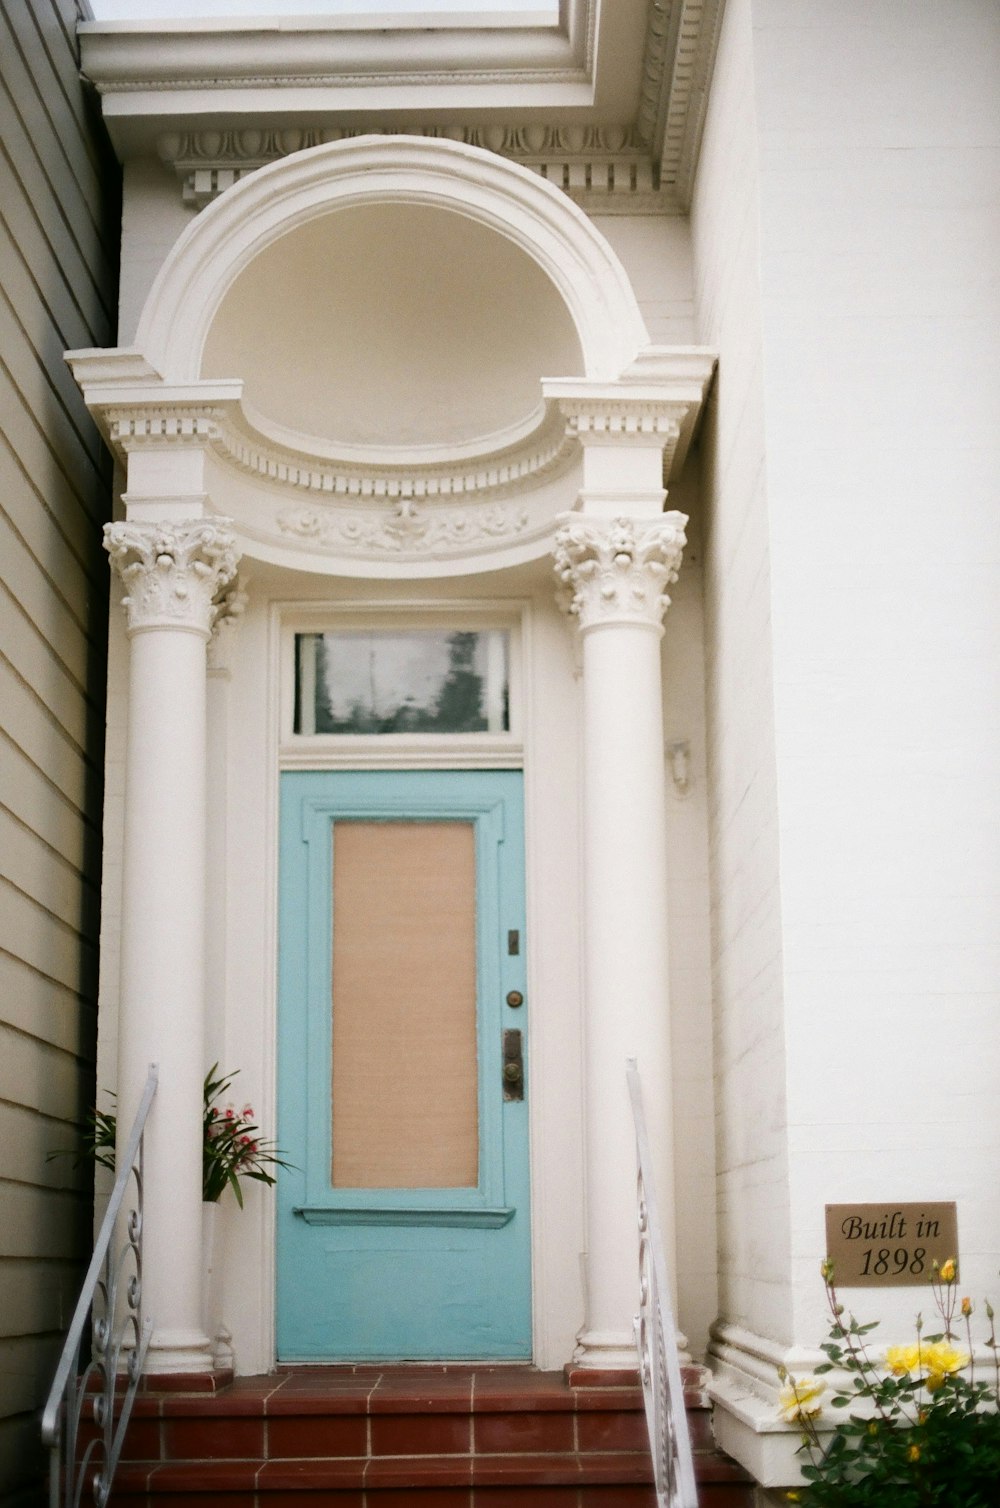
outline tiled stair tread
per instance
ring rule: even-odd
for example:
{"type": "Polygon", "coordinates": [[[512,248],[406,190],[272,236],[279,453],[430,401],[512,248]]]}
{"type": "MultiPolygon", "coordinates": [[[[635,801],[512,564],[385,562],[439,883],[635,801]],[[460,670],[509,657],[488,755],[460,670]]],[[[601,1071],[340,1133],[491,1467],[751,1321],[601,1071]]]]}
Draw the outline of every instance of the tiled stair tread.
{"type": "MultiPolygon", "coordinates": [[[[220,1493],[224,1504],[321,1503],[352,1505],[405,1502],[405,1493],[433,1508],[436,1498],[460,1508],[492,1504],[551,1502],[551,1508],[649,1504],[651,1474],[641,1393],[631,1377],[592,1379],[574,1387],[572,1377],[524,1368],[372,1368],[293,1369],[264,1377],[238,1379],[223,1391],[144,1393],[138,1400],[115,1486],[127,1508],[188,1496],[195,1506],[220,1493]]],[[[705,1508],[747,1508],[750,1478],[714,1448],[707,1409],[689,1405],[688,1416],[697,1480],[705,1508]]]]}
{"type": "Polygon", "coordinates": [[[456,1377],[436,1374],[418,1383],[387,1374],[366,1378],[353,1374],[324,1376],[313,1371],[237,1379],[224,1392],[145,1393],[135,1398],[135,1418],[197,1416],[218,1418],[237,1415],[423,1413],[547,1411],[598,1411],[610,1409],[642,1409],[642,1394],[637,1386],[570,1387],[562,1373],[520,1373],[501,1370],[456,1377]]]}
{"type": "MultiPolygon", "coordinates": [[[[643,1452],[600,1452],[584,1455],[577,1452],[505,1453],[454,1456],[424,1456],[205,1460],[121,1462],[116,1480],[122,1490],[136,1491],[148,1488],[164,1491],[215,1486],[224,1491],[267,1487],[358,1488],[397,1485],[426,1486],[580,1481],[649,1482],[652,1474],[648,1455],[643,1452]]],[[[726,1458],[695,1456],[695,1473],[698,1484],[741,1484],[750,1480],[739,1466],[726,1458]]]]}
{"type": "Polygon", "coordinates": [[[192,1461],[161,1463],[121,1463],[115,1483],[121,1491],[180,1491],[188,1489],[231,1491],[271,1488],[335,1489],[354,1488],[498,1485],[521,1483],[576,1483],[580,1482],[643,1483],[651,1481],[649,1457],[637,1452],[605,1453],[583,1458],[572,1452],[533,1455],[494,1454],[444,1458],[440,1457],[351,1458],[278,1461],[192,1461]]]}

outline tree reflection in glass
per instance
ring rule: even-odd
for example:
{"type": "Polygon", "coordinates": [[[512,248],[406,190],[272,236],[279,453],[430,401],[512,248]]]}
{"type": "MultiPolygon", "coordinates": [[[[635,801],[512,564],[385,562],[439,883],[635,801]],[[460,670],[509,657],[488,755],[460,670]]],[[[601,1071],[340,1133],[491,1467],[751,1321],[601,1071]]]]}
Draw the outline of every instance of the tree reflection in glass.
{"type": "Polygon", "coordinates": [[[502,732],[509,730],[508,635],[505,630],[447,632],[431,630],[352,632],[296,635],[296,686],[294,731],[298,734],[380,734],[502,732]]]}

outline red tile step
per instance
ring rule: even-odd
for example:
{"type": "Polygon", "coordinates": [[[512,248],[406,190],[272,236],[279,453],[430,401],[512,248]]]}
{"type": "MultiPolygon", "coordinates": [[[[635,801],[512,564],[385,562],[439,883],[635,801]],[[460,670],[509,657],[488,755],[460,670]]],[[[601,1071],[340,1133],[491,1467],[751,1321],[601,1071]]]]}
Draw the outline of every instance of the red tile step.
{"type": "MultiPolygon", "coordinates": [[[[221,1391],[143,1393],[137,1399],[113,1493],[112,1508],[314,1508],[612,1508],[655,1508],[642,1398],[634,1377],[545,1373],[526,1367],[295,1367],[264,1377],[238,1379],[221,1391]]],[[[707,1410],[694,1386],[686,1391],[701,1508],[751,1508],[752,1484],[744,1472],[714,1449],[707,1410]]]]}

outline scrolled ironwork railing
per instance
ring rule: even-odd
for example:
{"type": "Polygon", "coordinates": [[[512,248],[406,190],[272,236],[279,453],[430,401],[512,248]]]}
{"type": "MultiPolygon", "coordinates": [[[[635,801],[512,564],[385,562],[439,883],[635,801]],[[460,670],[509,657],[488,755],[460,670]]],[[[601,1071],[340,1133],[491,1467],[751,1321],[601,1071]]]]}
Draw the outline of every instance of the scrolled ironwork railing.
{"type": "Polygon", "coordinates": [[[647,1425],[654,1471],[654,1484],[659,1508],[697,1508],[698,1503],[662,1234],[652,1177],[652,1162],[636,1060],[629,1058],[625,1068],[633,1112],[637,1151],[640,1306],[634,1322],[647,1425]]]}
{"type": "Polygon", "coordinates": [[[124,1150],[119,1153],[115,1182],[43,1414],[42,1438],[50,1453],[49,1508],[106,1508],[152,1331],[152,1320],[142,1314],[143,1164],[143,1132],[157,1086],[158,1068],[150,1066],[140,1104],[124,1150]],[[134,1204],[125,1217],[123,1239],[114,1238],[129,1187],[134,1179],[134,1204]],[[89,1359],[81,1369],[81,1357],[89,1332],[89,1359]]]}

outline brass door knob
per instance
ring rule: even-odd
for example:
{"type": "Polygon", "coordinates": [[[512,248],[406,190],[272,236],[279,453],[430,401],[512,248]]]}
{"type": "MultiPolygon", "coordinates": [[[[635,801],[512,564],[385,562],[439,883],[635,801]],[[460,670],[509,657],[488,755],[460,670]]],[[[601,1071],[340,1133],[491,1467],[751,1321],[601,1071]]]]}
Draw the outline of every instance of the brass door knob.
{"type": "Polygon", "coordinates": [[[513,1008],[517,1008],[522,1006],[524,1002],[524,997],[522,993],[516,990],[511,990],[506,996],[506,1002],[509,1007],[513,1008]]]}
{"type": "Polygon", "coordinates": [[[503,1075],[506,1082],[513,1083],[519,1083],[523,1076],[523,1071],[521,1065],[516,1062],[506,1062],[503,1067],[503,1075]]]}

